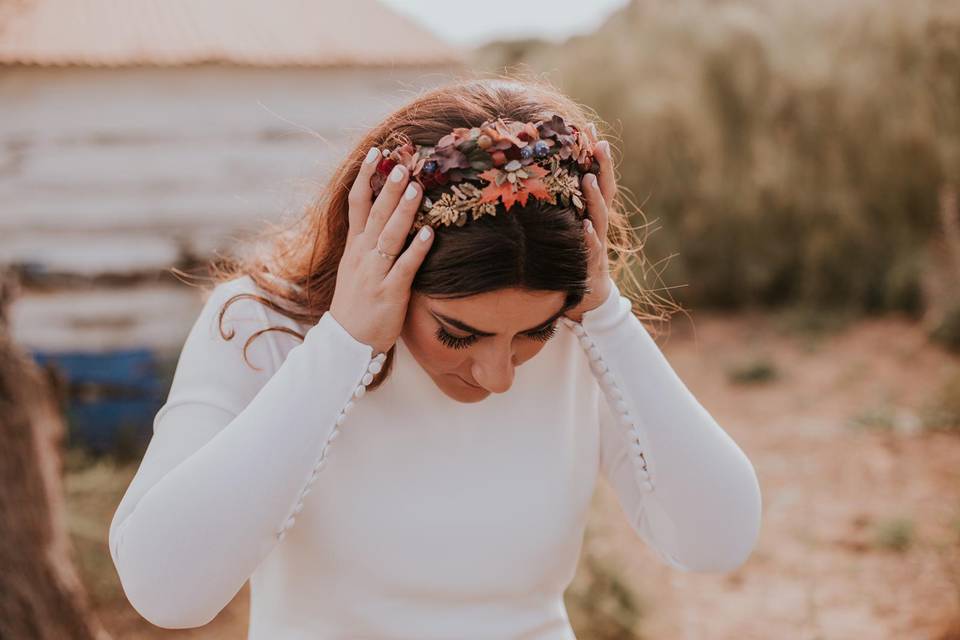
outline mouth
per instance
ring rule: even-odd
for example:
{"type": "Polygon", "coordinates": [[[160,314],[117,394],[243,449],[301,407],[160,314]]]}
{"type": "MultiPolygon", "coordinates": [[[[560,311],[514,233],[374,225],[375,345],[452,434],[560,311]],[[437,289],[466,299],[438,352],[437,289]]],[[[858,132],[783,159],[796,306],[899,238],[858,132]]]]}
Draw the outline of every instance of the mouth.
{"type": "Polygon", "coordinates": [[[482,389],[483,388],[479,386],[471,383],[459,376],[455,376],[466,385],[470,387],[478,389],[482,389]]]}

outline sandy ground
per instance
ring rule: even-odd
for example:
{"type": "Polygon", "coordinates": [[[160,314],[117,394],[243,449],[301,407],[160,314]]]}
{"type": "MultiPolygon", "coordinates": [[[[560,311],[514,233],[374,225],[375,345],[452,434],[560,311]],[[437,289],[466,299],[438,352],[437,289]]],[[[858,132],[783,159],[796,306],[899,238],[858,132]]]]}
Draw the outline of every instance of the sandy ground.
{"type": "MultiPolygon", "coordinates": [[[[929,343],[916,323],[896,317],[863,321],[822,337],[786,331],[779,317],[762,314],[723,315],[696,313],[693,322],[677,317],[670,337],[659,343],[681,378],[755,463],[763,494],[763,523],[760,542],[746,565],[729,574],[685,573],[667,567],[632,533],[609,486],[601,480],[594,500],[580,572],[566,595],[578,638],[793,639],[957,640],[960,634],[960,434],[922,430],[919,419],[944,379],[960,370],[960,359],[929,343]],[[610,584],[623,584],[634,598],[635,621],[612,632],[601,607],[587,615],[575,604],[594,580],[598,562],[610,584]],[[735,383],[729,371],[754,362],[772,364],[775,378],[755,383],[735,383]]],[[[248,607],[246,586],[212,624],[200,629],[177,631],[158,629],[141,620],[122,597],[105,547],[106,527],[133,468],[110,469],[94,466],[68,475],[71,517],[81,565],[101,617],[116,638],[245,638],[248,607]]]]}
{"type": "Polygon", "coordinates": [[[611,492],[598,492],[597,521],[604,523],[613,548],[635,588],[651,603],[643,628],[650,638],[947,639],[949,625],[960,619],[960,435],[918,430],[919,413],[942,381],[960,362],[929,344],[914,324],[898,319],[870,320],[818,341],[781,336],[769,317],[696,317],[697,342],[675,329],[664,351],[685,382],[756,464],[763,495],[763,522],[760,542],[748,563],[729,575],[687,574],[652,563],[648,553],[640,553],[629,529],[614,514],[611,492]],[[754,385],[732,384],[724,372],[756,357],[772,361],[780,375],[776,381],[754,385]],[[912,530],[908,547],[901,553],[882,543],[884,532],[897,531],[896,519],[906,519],[912,530]],[[858,427],[858,418],[873,415],[875,428],[858,427]]]}

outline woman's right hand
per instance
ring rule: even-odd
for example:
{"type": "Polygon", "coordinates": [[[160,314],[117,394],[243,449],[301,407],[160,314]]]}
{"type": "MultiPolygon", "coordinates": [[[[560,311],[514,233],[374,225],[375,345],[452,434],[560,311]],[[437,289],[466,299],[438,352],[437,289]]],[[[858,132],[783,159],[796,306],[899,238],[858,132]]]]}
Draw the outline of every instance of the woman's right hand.
{"type": "Polygon", "coordinates": [[[381,157],[379,149],[371,148],[349,193],[349,228],[344,253],[339,264],[335,289],[329,313],[357,340],[373,347],[375,353],[386,353],[397,340],[405,320],[413,279],[431,246],[434,235],[432,227],[424,226],[405,251],[401,252],[408,236],[423,195],[420,184],[409,181],[409,171],[398,163],[374,202],[370,180],[381,157]],[[377,253],[378,241],[380,250],[398,258],[386,258],[377,253]]]}

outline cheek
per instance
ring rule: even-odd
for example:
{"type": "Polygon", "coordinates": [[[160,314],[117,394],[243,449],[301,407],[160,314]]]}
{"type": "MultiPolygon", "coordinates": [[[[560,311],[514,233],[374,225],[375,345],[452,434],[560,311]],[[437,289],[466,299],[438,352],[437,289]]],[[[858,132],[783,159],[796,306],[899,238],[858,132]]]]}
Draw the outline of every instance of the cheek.
{"type": "Polygon", "coordinates": [[[523,339],[519,339],[515,354],[516,364],[518,366],[523,363],[532,358],[544,348],[549,343],[535,340],[523,339]]]}

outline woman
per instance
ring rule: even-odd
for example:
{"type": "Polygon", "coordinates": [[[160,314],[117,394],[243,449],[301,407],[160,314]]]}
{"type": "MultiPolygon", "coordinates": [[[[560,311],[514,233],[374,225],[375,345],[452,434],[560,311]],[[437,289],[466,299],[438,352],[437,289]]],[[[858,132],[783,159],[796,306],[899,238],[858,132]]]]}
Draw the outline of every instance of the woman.
{"type": "Polygon", "coordinates": [[[579,106],[546,86],[512,81],[473,79],[430,91],[390,115],[355,147],[295,233],[281,237],[267,258],[255,258],[221,276],[184,345],[167,401],[156,416],[152,440],[110,526],[109,546],[126,594],[137,611],[158,627],[183,628],[206,625],[251,579],[250,639],[290,640],[312,638],[574,638],[562,597],[575,572],[590,502],[599,473],[610,482],[634,530],[667,564],[684,571],[730,571],[746,561],[759,535],[761,497],[750,460],[678,379],[612,278],[607,252],[608,236],[622,259],[632,240],[617,201],[612,156],[579,106]]]}

